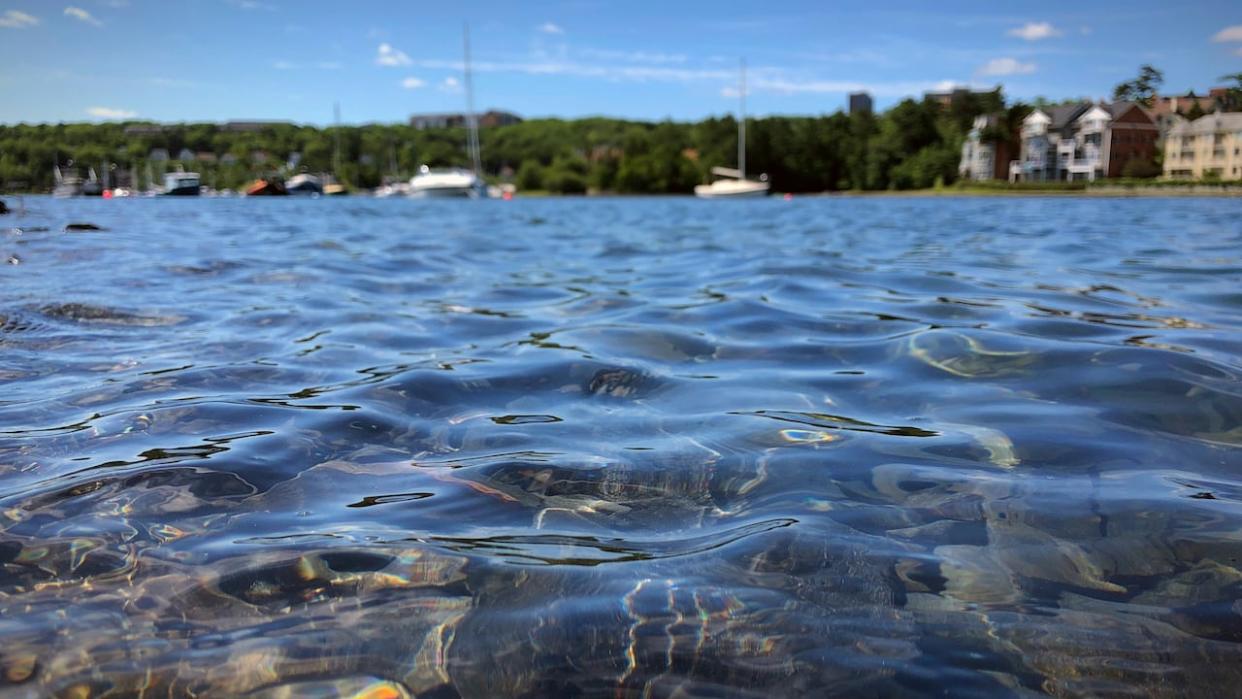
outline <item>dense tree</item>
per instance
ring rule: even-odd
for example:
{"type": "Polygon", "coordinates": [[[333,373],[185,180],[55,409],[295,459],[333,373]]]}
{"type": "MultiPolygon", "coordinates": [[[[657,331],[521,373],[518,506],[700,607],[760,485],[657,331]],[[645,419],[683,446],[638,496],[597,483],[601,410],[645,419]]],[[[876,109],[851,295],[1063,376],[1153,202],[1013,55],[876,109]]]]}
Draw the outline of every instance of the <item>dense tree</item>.
{"type": "Polygon", "coordinates": [[[1235,83],[1226,87],[1226,95],[1222,106],[1225,111],[1242,111],[1242,72],[1222,76],[1218,79],[1223,82],[1231,82],[1235,83]]]}
{"type": "Polygon", "coordinates": [[[1157,95],[1158,90],[1164,79],[1162,72],[1149,65],[1144,65],[1140,67],[1138,78],[1121,83],[1115,87],[1113,95],[1114,100],[1137,102],[1148,107],[1152,106],[1157,95]]]}
{"type": "MultiPolygon", "coordinates": [[[[109,162],[120,172],[136,172],[142,184],[179,165],[202,173],[204,184],[237,189],[256,176],[287,171],[291,155],[298,154],[297,170],[332,171],[339,139],[340,165],[336,177],[355,187],[376,187],[387,179],[410,177],[421,166],[468,166],[464,128],[418,130],[405,124],[320,128],[275,123],[254,131],[232,131],[215,124],[127,123],[0,126],[0,190],[19,188],[37,192],[52,188],[52,165],[101,168],[109,162]],[[176,162],[183,149],[193,156],[189,163],[176,162]],[[173,160],[161,161],[161,149],[173,160]]],[[[975,116],[1004,109],[1000,91],[967,95],[947,106],[928,100],[905,100],[885,113],[799,117],[777,116],[748,120],[747,174],[767,173],[775,191],[797,192],[925,187],[955,179],[960,145],[975,116]]],[[[712,166],[737,166],[737,122],[731,115],[690,123],[648,123],[599,118],[573,120],[541,119],[481,130],[483,169],[490,180],[508,172],[521,188],[573,193],[591,190],[636,193],[685,193],[709,179],[712,166]]]]}

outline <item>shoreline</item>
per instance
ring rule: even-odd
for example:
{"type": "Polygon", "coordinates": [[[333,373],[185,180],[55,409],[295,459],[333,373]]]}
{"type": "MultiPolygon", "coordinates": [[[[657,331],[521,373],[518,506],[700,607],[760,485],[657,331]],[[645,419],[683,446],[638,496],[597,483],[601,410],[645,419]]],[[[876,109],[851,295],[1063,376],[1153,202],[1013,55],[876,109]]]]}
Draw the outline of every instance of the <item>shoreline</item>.
{"type": "MultiPolygon", "coordinates": [[[[872,197],[883,198],[932,198],[936,197],[955,198],[981,197],[1122,198],[1242,198],[1242,186],[1197,185],[1175,186],[1105,186],[1080,189],[1033,189],[1021,188],[1007,189],[987,187],[937,188],[902,190],[850,190],[794,193],[772,192],[768,199],[779,199],[787,195],[796,198],[872,197]]],[[[541,190],[532,190],[527,192],[517,191],[514,198],[575,198],[592,199],[607,198],[694,197],[689,193],[644,193],[590,192],[579,194],[562,194],[541,190]]],[[[24,197],[53,198],[48,192],[7,192],[0,195],[0,201],[20,199],[24,197]]],[[[17,209],[10,204],[6,213],[16,213],[17,209]]],[[[104,199],[101,197],[70,197],[74,199],[104,199]]],[[[203,196],[204,199],[240,197],[203,196]]],[[[359,198],[372,198],[365,194],[355,194],[359,198]]],[[[133,197],[141,200],[153,197],[133,197]]]]}

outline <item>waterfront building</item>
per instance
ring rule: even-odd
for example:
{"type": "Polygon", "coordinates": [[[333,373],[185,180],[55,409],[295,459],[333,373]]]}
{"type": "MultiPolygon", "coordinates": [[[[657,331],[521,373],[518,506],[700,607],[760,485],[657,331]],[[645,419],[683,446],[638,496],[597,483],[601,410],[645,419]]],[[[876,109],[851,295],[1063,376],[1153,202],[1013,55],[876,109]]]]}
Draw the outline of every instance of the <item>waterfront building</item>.
{"type": "Polygon", "coordinates": [[[1159,132],[1154,119],[1141,105],[1133,102],[1098,103],[1080,102],[1034,111],[1023,120],[1019,158],[1010,164],[1009,177],[1010,181],[1057,181],[1094,180],[1106,177],[1113,178],[1153,170],[1159,132]]]}
{"type": "Polygon", "coordinates": [[[1168,179],[1191,179],[1214,178],[1233,180],[1242,179],[1242,112],[1225,113],[1217,112],[1192,121],[1182,119],[1171,128],[1165,140],[1163,174],[1168,179]]]}
{"type": "Polygon", "coordinates": [[[1004,127],[1001,115],[997,114],[976,116],[971,129],[963,143],[959,171],[960,179],[973,181],[1002,180],[1006,178],[1010,163],[1017,154],[1018,132],[1002,134],[998,131],[1004,127]]]}

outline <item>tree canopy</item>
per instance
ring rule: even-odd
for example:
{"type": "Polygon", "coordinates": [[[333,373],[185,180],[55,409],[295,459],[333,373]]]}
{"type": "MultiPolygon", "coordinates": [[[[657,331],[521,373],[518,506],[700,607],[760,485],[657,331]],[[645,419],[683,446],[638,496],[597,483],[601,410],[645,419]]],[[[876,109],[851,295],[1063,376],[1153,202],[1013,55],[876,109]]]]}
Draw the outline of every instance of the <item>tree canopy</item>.
{"type": "Polygon", "coordinates": [[[1145,64],[1140,67],[1139,74],[1135,79],[1117,84],[1112,95],[1114,100],[1137,102],[1147,107],[1151,107],[1164,80],[1163,73],[1150,65],[1145,64]]]}

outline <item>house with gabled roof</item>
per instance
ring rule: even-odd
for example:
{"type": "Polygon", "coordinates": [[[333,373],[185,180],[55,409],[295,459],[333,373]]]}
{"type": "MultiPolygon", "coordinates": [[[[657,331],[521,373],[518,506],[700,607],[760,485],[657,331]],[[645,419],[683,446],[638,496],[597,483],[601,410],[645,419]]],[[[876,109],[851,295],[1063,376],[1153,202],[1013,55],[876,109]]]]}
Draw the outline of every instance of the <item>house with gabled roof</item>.
{"type": "Polygon", "coordinates": [[[1009,165],[1010,181],[1057,181],[1094,180],[1106,177],[1119,177],[1127,172],[1153,167],[1159,131],[1153,118],[1141,105],[1132,102],[1094,103],[1084,101],[1033,111],[1022,123],[1020,158],[1009,165]]]}
{"type": "Polygon", "coordinates": [[[971,130],[966,136],[963,142],[959,167],[959,175],[962,179],[972,181],[1001,180],[1005,179],[1010,163],[1015,155],[1018,142],[1017,130],[1009,133],[1001,114],[985,114],[975,118],[971,130]]]}
{"type": "Polygon", "coordinates": [[[1213,178],[1229,180],[1242,180],[1242,112],[1228,113],[1216,112],[1192,121],[1183,119],[1173,125],[1165,139],[1164,176],[1171,179],[1213,178]]]}

